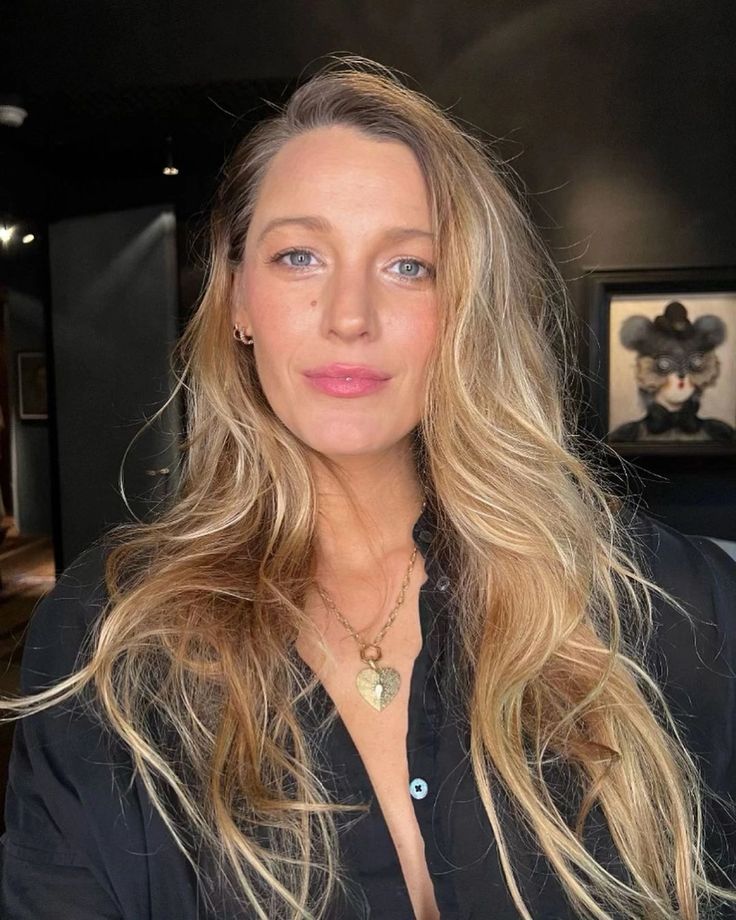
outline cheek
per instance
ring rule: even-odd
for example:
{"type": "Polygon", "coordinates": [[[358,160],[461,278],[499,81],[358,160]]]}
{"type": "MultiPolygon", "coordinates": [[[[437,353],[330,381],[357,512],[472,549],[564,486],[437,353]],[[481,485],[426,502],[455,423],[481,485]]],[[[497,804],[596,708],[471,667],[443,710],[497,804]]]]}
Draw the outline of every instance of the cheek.
{"type": "Polygon", "coordinates": [[[415,355],[418,363],[424,364],[428,361],[437,337],[439,324],[435,311],[427,311],[420,321],[412,324],[405,337],[407,353],[415,355]]]}
{"type": "Polygon", "coordinates": [[[262,325],[261,317],[268,308],[268,304],[275,298],[274,292],[269,287],[267,273],[258,270],[258,268],[246,267],[243,271],[241,291],[242,298],[241,302],[248,314],[250,319],[257,327],[262,325]]]}
{"type": "Polygon", "coordinates": [[[290,340],[303,339],[310,327],[311,317],[314,311],[310,304],[310,300],[314,300],[314,296],[298,290],[296,285],[292,291],[275,277],[265,268],[256,267],[244,271],[242,292],[244,297],[242,301],[253,327],[254,333],[264,346],[270,341],[285,343],[290,340]]]}

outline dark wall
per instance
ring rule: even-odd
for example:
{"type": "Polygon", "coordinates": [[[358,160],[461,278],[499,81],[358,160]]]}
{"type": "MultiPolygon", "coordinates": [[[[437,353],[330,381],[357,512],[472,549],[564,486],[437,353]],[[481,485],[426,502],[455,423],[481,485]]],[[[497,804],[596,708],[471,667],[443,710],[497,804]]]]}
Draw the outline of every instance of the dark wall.
{"type": "Polygon", "coordinates": [[[161,206],[68,219],[51,226],[52,335],[58,446],[58,474],[61,529],[57,556],[63,568],[109,526],[135,515],[141,517],[166,493],[167,476],[155,472],[168,468],[175,475],[178,453],[175,441],[179,434],[179,405],[169,406],[160,422],[144,430],[141,426],[163,405],[174,381],[169,372],[169,357],[177,332],[178,314],[174,215],[168,207],[161,206]]]}
{"type": "Polygon", "coordinates": [[[35,298],[10,289],[5,314],[5,340],[9,388],[8,403],[11,410],[6,421],[10,431],[10,453],[12,488],[12,507],[16,525],[25,535],[52,536],[51,474],[48,424],[46,420],[20,419],[17,371],[17,357],[19,352],[46,353],[46,340],[43,304],[35,298]]]}
{"type": "Polygon", "coordinates": [[[652,2],[627,3],[563,2],[542,3],[490,26],[428,83],[431,94],[495,135],[508,139],[507,149],[539,205],[539,218],[561,260],[576,260],[567,271],[572,276],[580,266],[709,264],[734,261],[736,242],[730,230],[730,211],[736,189],[736,121],[732,116],[736,85],[733,50],[736,18],[733,4],[652,2]]]}
{"type": "MultiPolygon", "coordinates": [[[[591,269],[736,265],[736,237],[733,232],[733,204],[736,199],[736,119],[733,114],[736,80],[733,49],[736,38],[736,6],[723,4],[573,2],[541,3],[489,22],[454,60],[442,63],[428,84],[429,94],[495,136],[528,187],[533,213],[567,280],[583,324],[587,319],[585,274],[591,269]]],[[[684,531],[736,539],[736,458],[631,458],[635,468],[613,468],[631,477],[629,487],[642,492],[652,511],[684,531]]]]}

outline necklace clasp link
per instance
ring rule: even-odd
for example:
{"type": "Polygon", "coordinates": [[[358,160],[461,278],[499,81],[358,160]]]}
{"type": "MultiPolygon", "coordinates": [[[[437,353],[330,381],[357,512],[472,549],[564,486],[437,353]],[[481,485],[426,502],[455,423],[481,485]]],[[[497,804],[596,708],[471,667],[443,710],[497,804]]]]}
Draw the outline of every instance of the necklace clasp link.
{"type": "Polygon", "coordinates": [[[379,661],[382,656],[381,648],[377,645],[371,644],[366,644],[360,648],[360,655],[362,660],[372,666],[379,661]]]}

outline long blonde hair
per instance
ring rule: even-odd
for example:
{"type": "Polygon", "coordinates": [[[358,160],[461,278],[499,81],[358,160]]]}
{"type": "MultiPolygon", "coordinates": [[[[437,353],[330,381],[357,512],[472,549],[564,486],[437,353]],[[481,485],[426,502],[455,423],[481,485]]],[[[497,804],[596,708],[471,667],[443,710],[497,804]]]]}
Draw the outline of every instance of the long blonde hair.
{"type": "Polygon", "coordinates": [[[700,918],[713,897],[736,899],[706,877],[701,778],[657,686],[641,664],[652,626],[652,589],[686,612],[637,565],[633,540],[615,512],[615,497],[575,433],[578,378],[569,355],[575,333],[564,282],[534,228],[516,178],[491,146],[381,64],[353,55],[337,55],[239,143],[224,167],[212,211],[206,284],[175,352],[188,407],[180,480],[171,502],[153,522],[126,522],[111,530],[105,575],[109,599],[76,671],[49,690],[1,704],[14,718],[52,706],[92,687],[102,723],[125,743],[153,802],[193,867],[196,845],[207,846],[235,896],[263,920],[323,917],[342,882],[335,816],[344,806],[331,801],[315,770],[314,740],[302,728],[294,705],[315,689],[295,662],[294,641],[309,624],[301,607],[313,577],[317,504],[311,452],[273,414],[261,390],[252,353],[232,338],[230,290],[260,185],[273,157],[289,139],[316,127],[341,124],[407,144],[415,154],[426,178],[435,230],[440,327],[428,372],[426,405],[415,435],[417,470],[435,510],[443,554],[453,560],[453,630],[460,638],[456,677],[470,730],[472,771],[495,836],[507,884],[521,916],[530,920],[500,822],[491,777],[514,799],[580,917],[700,918]],[[583,845],[582,824],[593,805],[599,803],[631,880],[627,885],[608,872],[583,845]],[[574,770],[584,792],[574,827],[565,820],[545,782],[544,766],[557,757],[574,770]],[[166,747],[153,727],[152,713],[172,731],[166,747]]]}

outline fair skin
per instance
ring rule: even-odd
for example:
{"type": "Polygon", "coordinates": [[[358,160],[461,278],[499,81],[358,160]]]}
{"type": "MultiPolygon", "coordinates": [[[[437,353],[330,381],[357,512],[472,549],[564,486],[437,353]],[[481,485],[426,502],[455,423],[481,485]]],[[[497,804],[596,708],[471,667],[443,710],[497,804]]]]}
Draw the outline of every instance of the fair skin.
{"type": "MultiPolygon", "coordinates": [[[[317,580],[359,634],[372,640],[395,605],[414,546],[412,532],[423,498],[410,449],[411,433],[421,418],[428,360],[437,332],[437,297],[432,268],[435,264],[431,214],[426,184],[413,152],[400,142],[377,140],[345,125],[312,130],[286,143],[267,169],[247,236],[243,260],[235,279],[232,318],[251,336],[259,379],[271,407],[287,428],[314,451],[329,457],[347,473],[358,504],[355,511],[318,463],[313,470],[318,484],[317,580]],[[317,391],[303,378],[303,370],[332,362],[367,364],[387,372],[392,379],[375,393],[347,399],[317,391]],[[320,225],[291,222],[266,230],[273,219],[308,216],[320,218],[320,225]]],[[[355,677],[362,664],[355,641],[328,610],[315,590],[304,605],[328,654],[312,634],[303,633],[296,648],[328,691],[364,762],[396,848],[416,918],[434,920],[439,917],[411,797],[406,749],[409,689],[413,664],[421,646],[418,592],[427,575],[419,552],[398,617],[382,644],[383,660],[399,671],[402,681],[398,695],[383,712],[374,711],[356,692],[355,677]]]]}

